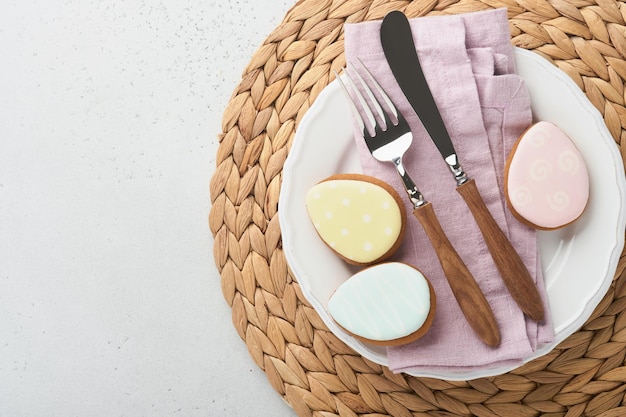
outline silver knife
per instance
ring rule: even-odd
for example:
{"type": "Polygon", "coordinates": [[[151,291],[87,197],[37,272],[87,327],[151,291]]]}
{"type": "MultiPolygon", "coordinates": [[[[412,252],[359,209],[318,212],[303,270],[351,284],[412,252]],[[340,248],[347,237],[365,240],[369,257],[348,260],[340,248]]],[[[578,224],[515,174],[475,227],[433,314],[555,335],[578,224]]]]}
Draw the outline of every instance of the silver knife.
{"type": "Polygon", "coordinates": [[[523,312],[534,320],[539,321],[544,318],[544,307],[535,283],[523,262],[492,216],[481,197],[474,180],[469,178],[462,167],[446,127],[442,119],[422,70],[413,41],[412,33],[408,19],[401,11],[394,11],[387,14],[383,20],[380,32],[384,53],[396,80],[453,174],[457,184],[457,190],[466,203],[477,223],[497,268],[511,295],[523,312]]]}

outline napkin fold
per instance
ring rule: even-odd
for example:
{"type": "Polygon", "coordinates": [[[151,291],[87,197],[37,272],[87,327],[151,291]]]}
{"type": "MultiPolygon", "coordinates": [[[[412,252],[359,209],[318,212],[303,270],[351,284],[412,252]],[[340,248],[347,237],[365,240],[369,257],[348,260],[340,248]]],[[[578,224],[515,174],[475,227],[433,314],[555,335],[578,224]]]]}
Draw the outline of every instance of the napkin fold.
{"type": "MultiPolygon", "coordinates": [[[[424,73],[462,164],[470,178],[474,178],[482,197],[493,216],[517,250],[538,286],[547,313],[544,322],[538,323],[526,318],[508,292],[495,266],[478,227],[461,196],[456,192],[456,184],[440,154],[396,82],[385,58],[380,39],[381,20],[345,25],[345,51],[348,68],[358,58],[367,66],[405,117],[413,133],[413,144],[402,161],[427,200],[431,202],[446,234],[474,276],[492,308],[501,332],[501,344],[495,348],[488,347],[474,333],[467,323],[452,293],[430,242],[418,221],[409,215],[405,240],[393,259],[413,265],[419,269],[430,279],[437,296],[437,309],[434,324],[424,337],[413,343],[386,349],[390,368],[394,372],[429,370],[466,371],[473,368],[520,362],[541,346],[552,341],[554,336],[534,230],[516,220],[506,206],[503,189],[505,163],[509,152],[519,136],[532,122],[530,100],[522,78],[515,74],[514,50],[511,44],[506,8],[457,15],[413,18],[410,23],[416,48],[424,73]]],[[[363,140],[362,134],[355,128],[355,139],[363,172],[390,183],[403,197],[406,192],[392,164],[378,162],[370,154],[363,140]]],[[[412,213],[413,208],[406,198],[407,213],[412,213]]]]}

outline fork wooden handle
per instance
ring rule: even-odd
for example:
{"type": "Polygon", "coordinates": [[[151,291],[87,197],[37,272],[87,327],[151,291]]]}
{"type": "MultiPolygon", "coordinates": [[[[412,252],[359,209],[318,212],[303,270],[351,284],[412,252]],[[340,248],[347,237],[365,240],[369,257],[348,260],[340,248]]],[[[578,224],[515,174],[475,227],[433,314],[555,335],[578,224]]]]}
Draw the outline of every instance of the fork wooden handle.
{"type": "Polygon", "coordinates": [[[457,191],[462,196],[474,217],[479,227],[496,266],[511,295],[523,312],[536,321],[544,319],[544,307],[536,286],[532,278],[522,260],[500,228],[486,206],[473,179],[469,181],[457,187],[457,191]]]}
{"type": "Polygon", "coordinates": [[[431,242],[435,250],[451,289],[467,321],[475,332],[485,344],[494,347],[500,344],[500,333],[493,312],[480,288],[469,270],[452,245],[441,226],[430,203],[426,203],[414,210],[413,214],[420,222],[431,242]]]}

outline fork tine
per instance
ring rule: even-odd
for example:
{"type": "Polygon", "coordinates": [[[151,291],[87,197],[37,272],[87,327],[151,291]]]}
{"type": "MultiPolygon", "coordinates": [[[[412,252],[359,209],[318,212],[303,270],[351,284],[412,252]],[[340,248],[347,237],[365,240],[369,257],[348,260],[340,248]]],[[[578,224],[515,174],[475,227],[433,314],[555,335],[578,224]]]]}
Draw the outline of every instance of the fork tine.
{"type": "Polygon", "coordinates": [[[378,116],[380,120],[384,121],[383,125],[381,126],[382,130],[386,130],[388,118],[385,117],[385,113],[382,108],[378,100],[375,96],[371,89],[363,78],[358,70],[354,69],[354,73],[358,81],[368,98],[370,102],[374,108],[373,109],[369,106],[365,100],[361,101],[362,105],[367,107],[365,111],[369,113],[376,112],[376,114],[372,116],[375,123],[373,127],[376,127],[376,115],[378,116]]]}
{"type": "MultiPolygon", "coordinates": [[[[398,113],[397,109],[390,98],[382,87],[361,60],[360,58],[356,58],[366,76],[371,83],[376,89],[379,94],[383,99],[385,103],[387,108],[391,111],[395,119],[394,124],[396,124],[398,120],[398,113]]],[[[379,111],[380,116],[383,117],[387,113],[382,111],[381,107],[378,101],[374,96],[370,88],[366,89],[370,95],[370,97],[376,104],[379,111]]],[[[361,76],[359,74],[359,79],[363,80],[361,76]]]]}
{"type": "Polygon", "coordinates": [[[388,95],[361,60],[357,58],[358,64],[353,66],[349,70],[345,67],[341,76],[335,71],[335,76],[347,98],[368,146],[372,150],[383,146],[386,142],[384,134],[391,128],[408,129],[405,121],[388,95]],[[365,75],[366,80],[361,73],[365,75]]]}
{"type": "MultiPolygon", "coordinates": [[[[343,71],[346,75],[345,78],[350,90],[352,91],[357,100],[368,123],[366,127],[370,136],[375,136],[378,122],[373,112],[355,81],[351,72],[346,69],[343,71]]],[[[358,82],[360,83],[362,88],[366,91],[370,91],[368,87],[361,78],[358,82]]],[[[356,73],[357,77],[359,75],[357,71],[356,73]]]]}
{"type": "MultiPolygon", "coordinates": [[[[358,124],[361,131],[364,131],[365,127],[365,123],[347,87],[343,81],[341,76],[336,72],[338,71],[333,71],[337,80],[347,99],[350,105],[352,111],[356,119],[358,124]]],[[[344,68],[344,73],[346,73],[346,77],[349,78],[349,76],[344,68]]]]}

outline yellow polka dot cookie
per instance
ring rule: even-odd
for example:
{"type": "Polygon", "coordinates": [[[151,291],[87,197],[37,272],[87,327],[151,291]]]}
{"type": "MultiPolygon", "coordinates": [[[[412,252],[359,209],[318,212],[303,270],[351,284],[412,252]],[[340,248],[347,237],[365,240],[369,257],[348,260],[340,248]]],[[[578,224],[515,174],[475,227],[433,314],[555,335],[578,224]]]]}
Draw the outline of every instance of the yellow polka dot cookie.
{"type": "Polygon", "coordinates": [[[318,234],[327,246],[348,263],[356,265],[367,265],[387,259],[400,246],[405,230],[405,209],[400,197],[392,187],[376,178],[360,174],[338,174],[327,178],[314,186],[307,192],[306,205],[309,216],[318,234]]]}

